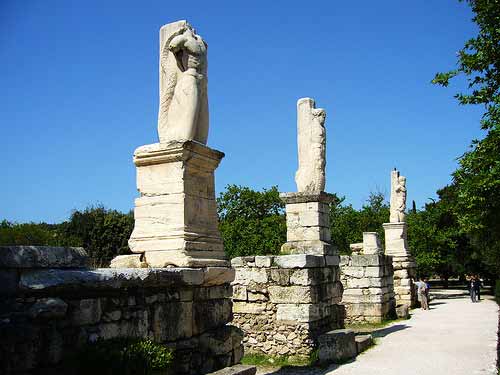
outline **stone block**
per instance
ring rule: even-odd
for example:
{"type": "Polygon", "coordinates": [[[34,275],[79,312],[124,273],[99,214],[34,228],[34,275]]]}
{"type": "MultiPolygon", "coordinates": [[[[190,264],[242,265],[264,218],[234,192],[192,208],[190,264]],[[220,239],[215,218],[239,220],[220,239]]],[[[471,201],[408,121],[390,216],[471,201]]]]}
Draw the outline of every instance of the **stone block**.
{"type": "Polygon", "coordinates": [[[300,254],[296,254],[294,255],[286,255],[278,256],[274,257],[274,265],[283,268],[308,268],[321,267],[325,266],[325,260],[323,256],[316,255],[300,254]]]}
{"type": "Polygon", "coordinates": [[[206,286],[221,285],[231,283],[235,278],[235,270],[231,268],[223,267],[208,267],[204,269],[204,278],[203,285],[206,286]]]}
{"type": "Polygon", "coordinates": [[[232,318],[232,302],[228,299],[224,299],[220,300],[209,300],[201,302],[196,302],[192,304],[193,314],[193,335],[199,334],[225,326],[232,318]]]}
{"type": "Polygon", "coordinates": [[[371,254],[367,255],[359,254],[353,254],[351,257],[351,262],[352,266],[363,266],[361,267],[370,266],[377,266],[384,265],[386,264],[385,259],[386,258],[378,254],[371,254]]]}
{"type": "Polygon", "coordinates": [[[101,319],[102,314],[101,303],[99,297],[94,299],[85,299],[70,301],[69,317],[72,322],[72,324],[77,326],[84,325],[89,325],[98,323],[101,319]]]}
{"type": "Polygon", "coordinates": [[[364,351],[370,347],[373,343],[373,339],[371,334],[367,334],[365,335],[357,335],[355,338],[356,345],[357,351],[358,354],[364,351]]]}
{"type": "Polygon", "coordinates": [[[237,268],[234,281],[234,284],[247,285],[256,283],[259,284],[263,284],[268,282],[268,274],[266,268],[246,268],[237,268]]]}
{"type": "Polygon", "coordinates": [[[408,304],[403,304],[396,306],[396,314],[398,318],[403,319],[408,319],[410,316],[409,309],[410,311],[409,306],[408,304]]]}
{"type": "Polygon", "coordinates": [[[159,304],[154,306],[152,318],[152,330],[155,341],[160,342],[174,341],[183,338],[190,338],[193,334],[193,321],[194,323],[193,305],[201,305],[201,302],[194,303],[192,302],[172,302],[174,303],[159,304]]]}
{"type": "Polygon", "coordinates": [[[248,301],[251,302],[264,302],[268,301],[268,298],[266,294],[259,292],[248,291],[247,296],[248,301]]]}
{"type": "Polygon", "coordinates": [[[148,266],[146,262],[142,259],[144,255],[140,254],[133,254],[131,255],[120,255],[113,258],[110,264],[109,268],[147,268],[148,266]]]}
{"type": "Polygon", "coordinates": [[[368,266],[370,267],[365,267],[364,274],[365,277],[375,278],[379,278],[384,276],[385,275],[386,275],[383,265],[382,267],[378,266],[368,266]]]}
{"type": "Polygon", "coordinates": [[[363,232],[363,252],[365,255],[372,254],[383,254],[384,251],[381,245],[379,237],[377,232],[363,232]]]}
{"type": "Polygon", "coordinates": [[[240,302],[236,302],[236,300],[233,304],[233,313],[236,314],[260,314],[266,311],[267,304],[265,303],[256,303],[240,302]]]}
{"type": "Polygon", "coordinates": [[[346,303],[345,306],[346,311],[346,315],[351,317],[356,316],[376,316],[381,317],[385,315],[384,307],[380,304],[366,303],[367,304],[361,303],[346,303]]]}
{"type": "Polygon", "coordinates": [[[62,299],[58,298],[43,298],[38,300],[30,307],[29,314],[33,319],[41,318],[44,319],[59,319],[65,317],[68,307],[68,306],[62,299]]]}
{"type": "Polygon", "coordinates": [[[402,222],[398,223],[387,223],[383,224],[384,229],[385,233],[385,252],[387,255],[400,256],[407,256],[409,252],[408,247],[407,240],[407,236],[406,229],[407,231],[406,223],[402,222]]]}
{"type": "Polygon", "coordinates": [[[291,275],[293,271],[291,270],[293,269],[284,269],[274,268],[270,270],[270,281],[278,285],[288,285],[290,282],[291,275]]]}
{"type": "Polygon", "coordinates": [[[242,257],[237,257],[232,259],[231,260],[231,267],[235,268],[236,267],[243,267],[245,263],[244,262],[242,257]]]}
{"type": "Polygon", "coordinates": [[[242,285],[234,285],[233,288],[233,295],[232,297],[234,301],[246,301],[247,299],[247,287],[242,285]]]}
{"type": "Polygon", "coordinates": [[[202,269],[182,268],[164,268],[160,269],[150,268],[140,268],[118,269],[102,268],[104,269],[86,270],[66,270],[54,269],[26,271],[22,272],[20,280],[19,287],[22,291],[76,291],[81,292],[83,288],[87,290],[119,290],[129,287],[160,287],[165,288],[202,285],[204,278],[204,273],[202,269]]]}
{"type": "Polygon", "coordinates": [[[358,267],[350,266],[346,266],[341,269],[342,273],[349,277],[356,278],[362,278],[364,275],[364,267],[362,267],[356,266],[358,267]]]}
{"type": "Polygon", "coordinates": [[[326,255],[325,258],[326,266],[330,266],[328,267],[335,266],[339,266],[340,262],[340,256],[336,255],[326,255]]]}
{"type": "Polygon", "coordinates": [[[79,268],[86,267],[88,263],[88,257],[86,251],[80,247],[62,247],[40,246],[0,246],[0,268],[79,268]]]}
{"type": "Polygon", "coordinates": [[[304,192],[291,192],[289,193],[280,193],[280,197],[283,202],[288,206],[298,204],[296,205],[303,204],[309,205],[310,204],[321,205],[322,207],[321,212],[328,212],[329,204],[335,200],[335,195],[324,192],[317,192],[312,193],[304,192]]]}
{"type": "Polygon", "coordinates": [[[399,270],[395,270],[394,273],[394,278],[399,279],[407,279],[410,277],[409,273],[407,269],[401,269],[399,270]]]}
{"type": "Polygon", "coordinates": [[[336,363],[343,362],[349,359],[354,358],[357,354],[357,350],[354,331],[346,329],[341,329],[337,330],[331,331],[318,337],[319,348],[318,353],[318,357],[319,363],[323,364],[332,363],[330,362],[336,363]]]}
{"type": "Polygon", "coordinates": [[[277,304],[276,320],[289,324],[294,324],[306,322],[310,322],[318,320],[326,316],[327,312],[324,305],[316,304],[277,304]]]}
{"type": "Polygon", "coordinates": [[[300,254],[323,255],[330,255],[334,253],[334,248],[330,243],[320,240],[291,240],[281,246],[281,254],[300,254]]]}
{"type": "Polygon", "coordinates": [[[277,304],[284,303],[294,303],[299,304],[306,303],[313,303],[318,302],[318,293],[316,288],[309,286],[269,286],[268,288],[270,301],[277,304]]]}
{"type": "Polygon", "coordinates": [[[290,284],[295,285],[316,285],[324,281],[324,278],[322,274],[321,275],[318,273],[323,271],[320,269],[315,269],[307,268],[305,269],[300,269],[294,270],[290,276],[290,284]]]}
{"type": "Polygon", "coordinates": [[[350,289],[352,290],[349,290],[345,291],[342,297],[342,302],[347,303],[367,303],[380,304],[388,301],[390,297],[387,295],[378,295],[362,294],[358,295],[349,293],[354,290],[350,289]]]}
{"type": "Polygon", "coordinates": [[[273,256],[255,256],[255,266],[258,267],[264,267],[268,268],[271,267],[272,261],[273,256]]]}

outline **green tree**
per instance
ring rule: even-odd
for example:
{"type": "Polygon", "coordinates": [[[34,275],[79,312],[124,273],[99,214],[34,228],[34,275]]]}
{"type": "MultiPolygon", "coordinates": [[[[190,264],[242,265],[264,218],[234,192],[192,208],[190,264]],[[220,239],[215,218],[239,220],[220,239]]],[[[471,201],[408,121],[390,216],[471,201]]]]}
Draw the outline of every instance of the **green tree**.
{"type": "Polygon", "coordinates": [[[460,275],[468,272],[477,272],[477,268],[473,261],[470,244],[467,236],[459,230],[455,208],[456,196],[456,190],[454,186],[448,186],[438,191],[439,200],[426,204],[423,210],[410,212],[407,216],[409,247],[416,260],[418,274],[429,276],[437,275],[446,281],[452,276],[460,275]]]}
{"type": "Polygon", "coordinates": [[[345,196],[336,200],[330,207],[330,215],[332,243],[336,246],[341,254],[350,254],[350,250],[349,246],[351,243],[362,242],[362,232],[378,232],[382,242],[384,238],[383,223],[388,222],[389,218],[389,206],[381,192],[371,193],[365,205],[359,210],[354,209],[351,204],[347,205],[343,204],[345,200],[345,196]]]}
{"type": "Polygon", "coordinates": [[[13,245],[35,245],[42,246],[57,245],[57,230],[56,232],[57,225],[42,223],[13,223],[3,220],[0,224],[0,246],[13,245]]]}
{"type": "Polygon", "coordinates": [[[278,254],[282,244],[286,242],[286,225],[284,211],[284,204],[279,197],[279,192],[276,186],[269,189],[265,189],[261,192],[255,191],[247,187],[228,185],[225,191],[221,193],[217,199],[219,221],[219,225],[224,242],[225,250],[229,257],[251,255],[278,254]]]}
{"type": "Polygon", "coordinates": [[[470,148],[459,160],[459,168],[454,173],[454,183],[457,189],[457,209],[460,228],[469,236],[474,247],[484,263],[492,273],[500,274],[500,25],[500,0],[467,0],[474,14],[473,21],[477,24],[479,31],[477,36],[467,41],[463,49],[459,51],[457,68],[448,72],[436,74],[432,82],[446,87],[452,78],[458,75],[466,76],[468,84],[468,90],[455,95],[461,105],[483,105],[485,109],[481,122],[481,128],[487,132],[483,139],[473,141],[470,148]]]}
{"type": "Polygon", "coordinates": [[[128,240],[133,229],[134,221],[132,212],[125,214],[115,210],[107,209],[102,206],[89,207],[82,211],[77,210],[73,211],[69,220],[61,224],[58,230],[58,241],[61,246],[81,246],[85,248],[89,255],[93,266],[107,266],[112,258],[117,255],[130,253],[128,246],[128,240]]]}

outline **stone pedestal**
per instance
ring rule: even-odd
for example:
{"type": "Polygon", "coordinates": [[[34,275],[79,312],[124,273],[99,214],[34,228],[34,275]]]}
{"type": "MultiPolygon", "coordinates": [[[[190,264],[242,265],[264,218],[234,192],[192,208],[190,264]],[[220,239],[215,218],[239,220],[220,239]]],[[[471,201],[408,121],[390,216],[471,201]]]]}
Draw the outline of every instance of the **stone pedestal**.
{"type": "Polygon", "coordinates": [[[330,243],[331,238],[329,214],[329,205],[334,199],[334,195],[323,192],[315,193],[284,193],[280,194],[280,198],[285,202],[286,206],[287,236],[287,242],[282,245],[281,252],[284,254],[300,254],[333,255],[337,253],[330,243]]]}
{"type": "Polygon", "coordinates": [[[318,349],[318,340],[319,336],[330,331],[343,327],[344,315],[344,308],[341,303],[343,289],[340,281],[339,256],[328,256],[296,254],[277,256],[256,256],[233,258],[231,262],[236,274],[233,284],[233,312],[234,318],[232,324],[245,331],[244,340],[245,353],[252,353],[281,356],[308,358],[318,349]]]}
{"type": "Polygon", "coordinates": [[[381,254],[354,254],[350,256],[341,256],[341,261],[340,265],[341,273],[341,280],[344,288],[344,292],[342,302],[345,306],[346,310],[346,323],[352,324],[379,323],[385,319],[395,317],[395,308],[396,304],[393,286],[393,274],[392,257],[381,254]]]}
{"type": "Polygon", "coordinates": [[[394,281],[394,290],[396,297],[397,305],[406,304],[413,308],[416,303],[416,292],[413,284],[413,280],[416,276],[416,265],[414,260],[410,253],[407,242],[407,226],[405,222],[400,222],[396,223],[387,223],[383,224],[385,234],[386,254],[393,257],[394,281]]]}
{"type": "Polygon", "coordinates": [[[129,241],[131,252],[144,254],[144,260],[149,267],[164,267],[168,266],[187,267],[228,266],[218,225],[214,183],[214,172],[224,154],[199,143],[190,141],[165,144],[159,143],[139,147],[134,154],[134,162],[137,168],[137,187],[141,196],[135,200],[135,226],[129,241]]]}

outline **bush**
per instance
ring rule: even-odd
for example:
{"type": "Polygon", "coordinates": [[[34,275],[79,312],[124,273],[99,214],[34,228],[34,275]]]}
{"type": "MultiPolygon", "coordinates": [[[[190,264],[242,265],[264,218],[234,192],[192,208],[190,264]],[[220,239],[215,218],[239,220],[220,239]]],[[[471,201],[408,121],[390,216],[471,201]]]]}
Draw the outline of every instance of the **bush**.
{"type": "Polygon", "coordinates": [[[278,254],[282,244],[286,242],[286,224],[284,212],[284,204],[279,197],[279,192],[277,188],[265,189],[261,192],[255,191],[247,187],[229,185],[217,200],[219,220],[219,226],[224,242],[225,251],[230,258],[248,255],[257,255],[278,254]]]}
{"type": "Polygon", "coordinates": [[[163,345],[154,343],[150,340],[126,338],[116,338],[107,340],[97,340],[96,342],[88,344],[83,348],[72,358],[67,362],[67,366],[77,369],[77,374],[86,375],[92,374],[109,375],[117,374],[126,375],[145,375],[162,373],[166,375],[173,358],[173,351],[163,345]]]}
{"type": "Polygon", "coordinates": [[[134,220],[132,212],[125,214],[115,210],[107,209],[102,206],[88,207],[82,211],[74,210],[69,220],[60,224],[58,230],[61,246],[83,246],[89,255],[92,265],[97,267],[108,266],[111,259],[118,255],[131,253],[128,247],[128,240],[134,227],[134,220]]]}

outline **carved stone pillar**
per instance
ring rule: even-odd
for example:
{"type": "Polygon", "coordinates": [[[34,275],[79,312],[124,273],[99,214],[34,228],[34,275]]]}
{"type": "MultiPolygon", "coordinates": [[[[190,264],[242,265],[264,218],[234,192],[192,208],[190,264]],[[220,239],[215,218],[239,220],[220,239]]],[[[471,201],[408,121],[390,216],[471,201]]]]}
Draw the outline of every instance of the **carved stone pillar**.
{"type": "Polygon", "coordinates": [[[281,252],[285,254],[301,254],[332,255],[336,254],[330,242],[331,238],[329,212],[329,205],[334,199],[334,195],[323,192],[315,193],[284,193],[280,194],[281,199],[286,203],[287,241],[281,248],[281,252]]]}
{"type": "Polygon", "coordinates": [[[168,266],[189,267],[228,266],[218,225],[214,183],[214,171],[225,154],[196,142],[188,141],[166,144],[157,143],[140,147],[134,152],[134,162],[137,168],[137,187],[141,196],[135,200],[135,226],[128,244],[134,253],[144,253],[144,260],[149,267],[164,267],[168,266]]]}

